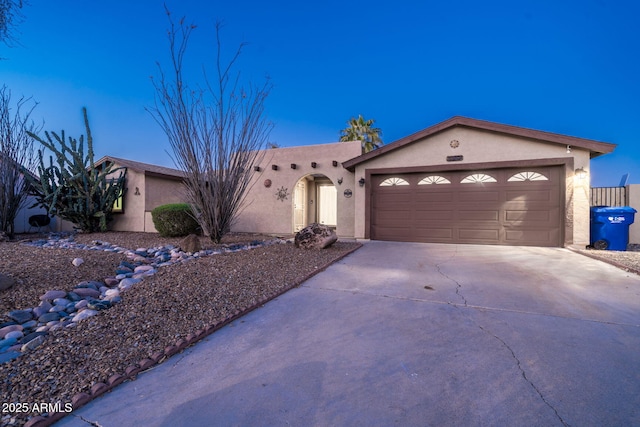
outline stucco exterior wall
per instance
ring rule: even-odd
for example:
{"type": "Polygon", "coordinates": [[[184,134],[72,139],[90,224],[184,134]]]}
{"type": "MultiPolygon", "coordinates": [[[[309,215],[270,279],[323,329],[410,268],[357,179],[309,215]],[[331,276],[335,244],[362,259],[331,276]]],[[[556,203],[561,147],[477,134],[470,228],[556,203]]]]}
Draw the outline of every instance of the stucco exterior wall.
{"type": "MultiPolygon", "coordinates": [[[[27,196],[25,203],[22,208],[18,210],[14,223],[14,233],[23,233],[36,232],[38,228],[31,227],[28,222],[30,216],[35,215],[42,215],[47,214],[47,210],[39,206],[31,208],[36,201],[34,196],[27,196]]],[[[43,231],[55,230],[53,218],[49,226],[42,229],[43,231]]]]}
{"type": "Polygon", "coordinates": [[[144,215],[141,215],[144,221],[144,232],[157,232],[152,220],[151,211],[157,207],[166,204],[186,202],[183,180],[172,179],[164,177],[155,176],[146,174],[145,179],[145,186],[144,194],[141,195],[145,201],[144,215]]]}
{"type": "MultiPolygon", "coordinates": [[[[589,151],[572,147],[570,154],[565,146],[510,136],[482,130],[456,127],[430,136],[422,140],[379,156],[356,166],[354,178],[356,182],[367,175],[367,170],[443,165],[447,167],[454,165],[463,169],[465,164],[495,164],[497,168],[501,162],[526,161],[540,159],[550,159],[567,158],[566,175],[566,217],[565,242],[578,245],[586,245],[589,241],[589,179],[579,180],[573,177],[573,169],[582,167],[589,170],[589,151]],[[447,162],[447,156],[463,156],[462,160],[454,162],[447,162]],[[450,145],[453,140],[459,141],[456,149],[450,145]]],[[[355,238],[365,238],[365,216],[367,183],[364,188],[358,187],[355,193],[355,238]]]]}
{"type": "Polygon", "coordinates": [[[144,226],[144,198],[136,194],[136,189],[140,190],[145,188],[145,178],[144,173],[129,169],[127,170],[125,188],[127,189],[123,199],[123,213],[113,213],[113,220],[109,225],[110,229],[116,231],[129,231],[140,232],[145,231],[144,226]]]}
{"type": "Polygon", "coordinates": [[[326,176],[337,189],[337,224],[336,233],[342,237],[353,237],[355,212],[354,197],[345,197],[345,189],[355,193],[354,175],[342,167],[341,163],[361,154],[361,145],[358,141],[280,148],[264,150],[264,155],[259,163],[260,171],[255,172],[240,214],[231,231],[246,232],[255,232],[284,235],[293,234],[293,199],[296,183],[305,176],[309,181],[305,210],[308,223],[315,219],[316,198],[314,188],[314,181],[326,176]],[[268,179],[271,183],[269,187],[264,184],[268,179]],[[291,163],[296,163],[296,169],[292,169],[291,163]],[[316,162],[316,168],[312,167],[311,162],[316,162]],[[273,164],[277,166],[277,170],[272,169],[273,164]],[[336,166],[332,165],[334,161],[338,162],[336,166]]]}
{"type": "Polygon", "coordinates": [[[627,186],[628,197],[629,201],[629,206],[634,208],[637,212],[634,217],[634,222],[629,228],[629,243],[636,244],[640,244],[640,184],[632,184],[627,186]]]}
{"type": "Polygon", "coordinates": [[[185,202],[182,180],[173,177],[150,174],[144,171],[127,168],[126,185],[127,190],[123,200],[124,213],[113,213],[113,220],[108,227],[112,230],[117,231],[152,232],[157,232],[152,221],[151,212],[154,208],[164,204],[185,202]]]}
{"type": "MultiPolygon", "coordinates": [[[[567,217],[572,210],[573,214],[573,218],[567,218],[567,229],[573,222],[573,241],[570,235],[564,240],[571,242],[575,247],[583,248],[590,243],[590,178],[589,174],[590,168],[590,156],[589,151],[573,149],[571,154],[574,160],[573,165],[574,170],[568,170],[566,195],[567,217]],[[573,172],[581,168],[588,172],[586,178],[581,178],[573,172]],[[573,203],[570,202],[573,194],[573,203]]],[[[569,229],[567,233],[572,232],[569,229]]]]}

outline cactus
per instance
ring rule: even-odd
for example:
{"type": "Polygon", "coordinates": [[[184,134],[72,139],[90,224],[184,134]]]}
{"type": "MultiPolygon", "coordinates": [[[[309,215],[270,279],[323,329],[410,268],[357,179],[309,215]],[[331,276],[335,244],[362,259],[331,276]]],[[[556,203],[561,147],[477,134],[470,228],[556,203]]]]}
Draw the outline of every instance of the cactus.
{"type": "Polygon", "coordinates": [[[28,134],[56,156],[56,164],[54,164],[53,156],[49,156],[49,165],[45,166],[43,150],[38,150],[38,179],[30,178],[30,191],[37,201],[35,205],[44,207],[50,215],[56,215],[71,222],[79,229],[84,232],[106,231],[109,222],[112,218],[113,205],[120,196],[124,196],[126,168],[114,168],[114,164],[95,165],[94,160],[93,142],[89,125],[86,108],[82,108],[87,138],[87,155],[84,154],[84,134],[77,140],[70,137],[66,143],[64,129],[60,134],[45,132],[46,140],[32,133],[28,134]]]}

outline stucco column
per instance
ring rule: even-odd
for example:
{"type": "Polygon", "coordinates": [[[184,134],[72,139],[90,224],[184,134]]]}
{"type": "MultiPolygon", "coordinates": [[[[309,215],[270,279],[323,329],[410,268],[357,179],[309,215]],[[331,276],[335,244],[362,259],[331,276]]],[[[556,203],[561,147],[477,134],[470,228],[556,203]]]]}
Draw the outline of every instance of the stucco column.
{"type": "Polygon", "coordinates": [[[632,207],[638,211],[635,215],[634,222],[629,228],[629,243],[640,244],[640,201],[640,184],[632,184],[627,186],[628,198],[628,205],[632,207]]]}

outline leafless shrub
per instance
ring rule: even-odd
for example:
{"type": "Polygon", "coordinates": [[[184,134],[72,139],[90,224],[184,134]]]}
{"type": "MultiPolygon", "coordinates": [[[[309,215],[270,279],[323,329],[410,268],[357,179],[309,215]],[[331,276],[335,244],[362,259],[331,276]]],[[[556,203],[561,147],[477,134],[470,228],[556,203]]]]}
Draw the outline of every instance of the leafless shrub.
{"type": "Polygon", "coordinates": [[[187,198],[202,229],[215,242],[219,242],[228,231],[241,209],[253,174],[253,165],[258,163],[272,126],[265,118],[264,103],[272,87],[268,78],[262,86],[250,85],[246,88],[241,85],[239,73],[233,72],[233,68],[245,44],[241,44],[230,61],[225,64],[221,58],[222,51],[220,33],[222,26],[219,21],[216,25],[215,81],[209,80],[204,66],[202,86],[188,84],[183,77],[183,62],[189,39],[196,26],[185,24],[183,18],[176,27],[168,10],[170,26],[168,32],[172,69],[171,78],[167,77],[158,63],[159,78],[152,81],[156,90],[155,106],[149,110],[165,132],[169,140],[176,166],[184,171],[187,198]]]}
{"type": "Polygon", "coordinates": [[[23,174],[35,171],[36,159],[32,140],[27,132],[38,132],[43,127],[35,124],[30,117],[37,104],[30,98],[21,97],[13,109],[11,102],[11,92],[5,85],[0,90],[0,230],[12,237],[14,233],[14,222],[20,209],[26,206],[28,198],[28,183],[23,174]]]}

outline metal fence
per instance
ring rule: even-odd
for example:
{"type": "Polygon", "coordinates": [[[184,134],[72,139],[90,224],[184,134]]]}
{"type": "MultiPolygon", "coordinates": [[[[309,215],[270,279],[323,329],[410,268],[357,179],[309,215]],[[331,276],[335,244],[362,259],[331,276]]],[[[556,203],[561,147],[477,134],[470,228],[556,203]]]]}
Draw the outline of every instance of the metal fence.
{"type": "Polygon", "coordinates": [[[628,206],[628,200],[627,187],[592,187],[590,194],[590,206],[609,206],[613,207],[628,206]]]}

